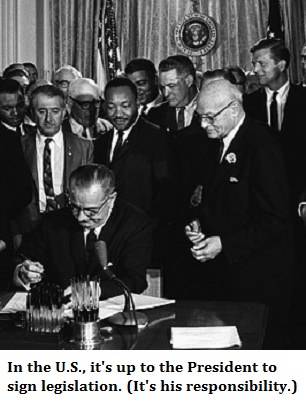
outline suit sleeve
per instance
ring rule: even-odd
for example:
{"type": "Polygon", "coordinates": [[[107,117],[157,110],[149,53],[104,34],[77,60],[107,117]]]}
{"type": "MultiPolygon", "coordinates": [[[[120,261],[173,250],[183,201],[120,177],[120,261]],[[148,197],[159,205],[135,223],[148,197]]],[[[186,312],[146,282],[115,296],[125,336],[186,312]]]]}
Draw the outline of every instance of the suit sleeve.
{"type": "Polygon", "coordinates": [[[281,151],[274,142],[268,142],[256,148],[251,158],[251,165],[249,183],[249,203],[248,222],[243,225],[239,230],[233,233],[221,234],[221,239],[223,247],[223,251],[228,259],[231,263],[237,263],[249,258],[250,256],[259,253],[263,252],[281,239],[288,239],[288,235],[290,227],[289,220],[289,195],[285,171],[281,151]]]}
{"type": "MultiPolygon", "coordinates": [[[[140,223],[126,236],[117,260],[114,257],[114,271],[119,279],[121,279],[127,286],[131,292],[140,293],[144,291],[147,286],[146,277],[146,270],[149,266],[151,261],[152,237],[152,226],[150,220],[144,220],[141,225],[140,223]]],[[[122,287],[119,286],[113,281],[106,280],[101,282],[101,293],[103,299],[111,297],[122,293],[122,287]]]]}

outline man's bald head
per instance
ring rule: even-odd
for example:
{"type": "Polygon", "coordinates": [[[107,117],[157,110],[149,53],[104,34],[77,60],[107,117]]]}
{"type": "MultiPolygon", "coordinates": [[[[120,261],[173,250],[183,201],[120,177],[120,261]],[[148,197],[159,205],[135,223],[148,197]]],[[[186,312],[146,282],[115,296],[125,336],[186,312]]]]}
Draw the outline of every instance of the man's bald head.
{"type": "Polygon", "coordinates": [[[242,94],[237,87],[226,80],[221,78],[221,79],[208,82],[202,86],[198,99],[197,108],[197,112],[201,119],[201,125],[206,131],[209,138],[224,138],[233,129],[244,115],[242,104],[242,94]]]}

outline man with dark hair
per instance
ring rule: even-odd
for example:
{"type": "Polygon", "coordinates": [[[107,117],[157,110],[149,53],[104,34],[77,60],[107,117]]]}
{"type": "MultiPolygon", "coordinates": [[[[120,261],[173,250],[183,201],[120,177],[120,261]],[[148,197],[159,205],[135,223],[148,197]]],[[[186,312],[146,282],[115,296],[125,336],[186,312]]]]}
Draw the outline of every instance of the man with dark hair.
{"type": "Polygon", "coordinates": [[[139,112],[146,116],[152,107],[159,105],[162,101],[162,98],[158,88],[158,79],[156,70],[154,64],[150,60],[141,58],[131,60],[126,66],[125,69],[125,73],[130,80],[136,85],[137,89],[138,96],[139,112]]]}
{"type": "Polygon", "coordinates": [[[69,207],[52,213],[46,214],[37,230],[25,238],[21,248],[21,253],[29,258],[16,267],[14,279],[16,285],[28,288],[30,284],[40,282],[43,273],[48,280],[59,284],[63,287],[67,287],[72,277],[85,274],[101,276],[101,295],[103,299],[122,293],[122,289],[115,282],[108,280],[99,264],[94,248],[89,247],[97,240],[102,240],[107,244],[108,262],[112,264],[112,271],[134,292],[141,293],[146,287],[145,271],[150,262],[151,246],[151,223],[145,214],[132,206],[120,200],[115,189],[115,181],[113,172],[103,165],[92,164],[80,167],[71,174],[69,182],[69,207]]]}
{"type": "Polygon", "coordinates": [[[163,131],[174,134],[183,129],[191,124],[196,106],[197,93],[196,82],[196,75],[194,67],[191,61],[188,57],[181,55],[175,55],[161,61],[159,65],[159,83],[161,90],[166,102],[157,107],[152,109],[148,115],[148,119],[154,123],[160,126],[163,131]]]}
{"type": "Polygon", "coordinates": [[[80,138],[68,132],[63,133],[62,128],[62,123],[66,110],[64,96],[61,90],[52,85],[44,85],[37,88],[33,91],[31,101],[32,115],[36,124],[36,131],[22,137],[22,145],[26,161],[32,173],[34,195],[31,202],[27,207],[19,218],[18,223],[18,227],[21,234],[29,231],[35,227],[45,212],[60,208],[65,205],[65,191],[68,186],[68,179],[71,172],[79,166],[91,162],[92,158],[93,148],[92,143],[80,138]]]}
{"type": "Polygon", "coordinates": [[[4,78],[11,79],[12,79],[18,82],[22,88],[25,95],[28,87],[30,83],[28,72],[24,69],[15,69],[8,72],[4,75],[4,78]]]}
{"type": "Polygon", "coordinates": [[[23,124],[25,113],[25,102],[23,90],[19,83],[12,79],[0,79],[0,133],[4,133],[12,135],[16,134],[19,136],[26,133],[27,129],[23,124]]]}
{"type": "Polygon", "coordinates": [[[107,117],[114,126],[114,130],[109,131],[95,142],[94,154],[95,162],[105,164],[113,169],[116,176],[117,184],[121,197],[141,208],[152,217],[161,217],[162,212],[167,206],[167,198],[164,199],[170,179],[170,173],[166,143],[159,129],[138,115],[137,110],[137,90],[134,84],[127,78],[115,78],[106,84],[105,93],[105,102],[107,117]]]}

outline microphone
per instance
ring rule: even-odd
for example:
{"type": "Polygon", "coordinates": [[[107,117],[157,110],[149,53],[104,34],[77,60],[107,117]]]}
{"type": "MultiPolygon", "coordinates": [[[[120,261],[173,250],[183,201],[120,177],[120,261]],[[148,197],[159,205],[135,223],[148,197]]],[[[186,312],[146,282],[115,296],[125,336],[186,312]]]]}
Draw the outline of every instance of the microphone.
{"type": "Polygon", "coordinates": [[[121,286],[125,299],[125,303],[123,311],[119,313],[115,314],[106,320],[112,324],[124,326],[134,326],[138,327],[143,328],[148,324],[148,319],[145,314],[140,312],[136,312],[135,305],[131,292],[127,285],[112,272],[110,268],[110,264],[108,263],[107,248],[105,241],[99,239],[95,244],[95,249],[96,253],[99,263],[103,270],[103,272],[110,280],[115,281],[121,286]]]}

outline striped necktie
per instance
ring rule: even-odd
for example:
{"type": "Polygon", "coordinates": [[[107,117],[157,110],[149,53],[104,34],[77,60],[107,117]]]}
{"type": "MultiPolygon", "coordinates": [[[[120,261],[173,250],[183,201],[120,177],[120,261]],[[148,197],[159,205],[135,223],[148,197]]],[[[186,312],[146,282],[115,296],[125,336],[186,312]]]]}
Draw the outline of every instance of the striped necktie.
{"type": "Polygon", "coordinates": [[[55,195],[53,185],[52,173],[51,160],[51,154],[50,143],[54,140],[49,138],[45,140],[45,144],[43,154],[43,181],[46,198],[46,212],[56,210],[57,206],[55,199],[55,195]]]}

